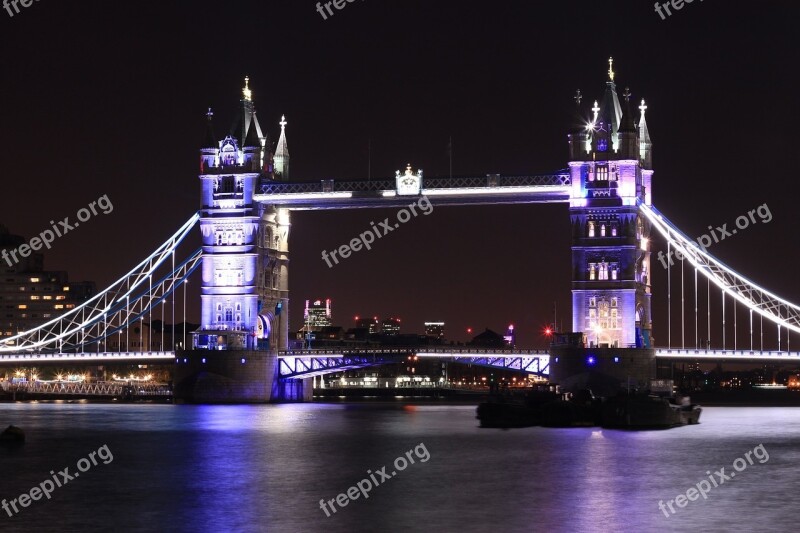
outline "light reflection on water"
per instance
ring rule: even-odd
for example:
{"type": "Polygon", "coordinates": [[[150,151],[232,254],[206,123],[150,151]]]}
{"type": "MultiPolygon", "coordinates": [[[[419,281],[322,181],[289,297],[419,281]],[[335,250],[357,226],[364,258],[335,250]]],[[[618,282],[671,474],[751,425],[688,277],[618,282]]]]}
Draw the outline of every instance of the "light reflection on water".
{"type": "Polygon", "coordinates": [[[19,449],[0,448],[0,498],[13,499],[49,477],[49,471],[68,467],[106,443],[115,457],[110,465],[99,465],[54,493],[51,501],[37,501],[12,519],[0,510],[1,531],[314,531],[580,531],[795,530],[794,496],[800,487],[800,408],[705,408],[702,424],[667,431],[627,432],[592,428],[558,429],[530,428],[507,431],[478,429],[473,406],[413,405],[378,403],[259,406],[209,406],[62,404],[0,404],[0,426],[10,423],[26,428],[28,442],[19,449]],[[419,444],[424,443],[432,458],[426,463],[417,462],[371,491],[369,499],[358,498],[329,518],[319,509],[319,499],[332,499],[375,471],[419,444]],[[726,467],[762,442],[770,460],[750,466],[733,479],[666,519],[658,507],[659,500],[669,501],[707,477],[705,472],[726,467]]]}

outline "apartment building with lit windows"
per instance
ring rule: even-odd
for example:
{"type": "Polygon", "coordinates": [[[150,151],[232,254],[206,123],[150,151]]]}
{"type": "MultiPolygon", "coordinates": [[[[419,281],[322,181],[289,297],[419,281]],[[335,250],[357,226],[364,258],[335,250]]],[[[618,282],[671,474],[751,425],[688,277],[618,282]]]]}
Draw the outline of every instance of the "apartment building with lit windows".
{"type": "MultiPolygon", "coordinates": [[[[30,256],[11,266],[4,262],[0,266],[0,339],[28,330],[52,319],[86,301],[95,294],[96,288],[94,282],[69,282],[67,273],[63,271],[44,271],[44,254],[33,252],[30,256]]],[[[0,249],[12,250],[26,242],[23,237],[11,234],[4,226],[0,225],[0,249]]]]}

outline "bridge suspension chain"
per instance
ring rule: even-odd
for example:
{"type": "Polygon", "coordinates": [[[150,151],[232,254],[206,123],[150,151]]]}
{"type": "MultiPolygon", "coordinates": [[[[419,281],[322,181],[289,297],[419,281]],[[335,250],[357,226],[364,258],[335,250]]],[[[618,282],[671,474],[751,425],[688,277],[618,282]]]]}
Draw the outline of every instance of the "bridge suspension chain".
{"type": "MultiPolygon", "coordinates": [[[[669,246],[677,249],[693,267],[723,292],[723,309],[726,294],[747,307],[751,312],[755,312],[777,325],[780,337],[781,328],[800,333],[800,306],[786,300],[778,296],[738,273],[705,251],[693,240],[687,236],[654,207],[639,203],[640,212],[666,240],[669,246]]],[[[762,329],[762,345],[763,343],[763,327],[762,329]]]]}
{"type": "MultiPolygon", "coordinates": [[[[134,316],[138,317],[145,312],[140,305],[147,299],[152,307],[165,298],[169,294],[163,293],[154,305],[153,291],[142,286],[146,283],[152,284],[152,278],[168,258],[173,257],[178,247],[199,221],[200,215],[196,212],[178,231],[124,276],[84,303],[35,328],[4,339],[0,349],[0,353],[16,353],[27,351],[72,348],[88,345],[109,334],[107,328],[103,333],[87,339],[86,332],[88,327],[95,332],[100,324],[109,325],[108,317],[134,316]]],[[[158,285],[165,284],[170,285],[170,293],[176,286],[175,272],[182,271],[184,280],[190,274],[189,265],[193,271],[202,256],[196,252],[175,270],[160,281],[158,285]]]]}

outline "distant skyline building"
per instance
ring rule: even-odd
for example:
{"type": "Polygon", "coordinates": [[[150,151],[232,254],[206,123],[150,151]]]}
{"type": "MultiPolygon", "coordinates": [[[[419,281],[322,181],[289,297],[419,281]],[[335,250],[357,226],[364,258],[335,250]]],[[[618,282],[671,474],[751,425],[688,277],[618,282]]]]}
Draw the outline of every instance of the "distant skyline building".
{"type": "Polygon", "coordinates": [[[400,332],[401,319],[391,317],[381,320],[381,332],[385,335],[398,335],[400,332]]]}
{"type": "Polygon", "coordinates": [[[332,311],[331,298],[323,300],[316,300],[312,302],[306,299],[304,314],[304,326],[307,331],[319,331],[323,328],[332,326],[332,311]]]}
{"type": "Polygon", "coordinates": [[[514,324],[509,325],[505,336],[504,337],[505,342],[509,347],[514,348],[516,343],[516,338],[514,324]]]}
{"type": "Polygon", "coordinates": [[[363,317],[356,316],[355,319],[356,324],[356,328],[367,329],[370,334],[378,333],[379,327],[379,322],[377,316],[373,317],[363,317]]]}
{"type": "Polygon", "coordinates": [[[443,339],[444,337],[445,322],[424,322],[425,335],[434,338],[443,339]]]}
{"type": "MultiPolygon", "coordinates": [[[[21,257],[20,261],[11,265],[4,261],[0,262],[0,268],[3,274],[0,278],[0,303],[2,310],[0,316],[0,340],[34,328],[83,303],[96,293],[95,282],[69,282],[67,271],[44,271],[44,254],[33,251],[28,257],[21,257]]],[[[27,242],[22,236],[10,234],[7,228],[0,224],[0,250],[14,250],[27,242]]]]}

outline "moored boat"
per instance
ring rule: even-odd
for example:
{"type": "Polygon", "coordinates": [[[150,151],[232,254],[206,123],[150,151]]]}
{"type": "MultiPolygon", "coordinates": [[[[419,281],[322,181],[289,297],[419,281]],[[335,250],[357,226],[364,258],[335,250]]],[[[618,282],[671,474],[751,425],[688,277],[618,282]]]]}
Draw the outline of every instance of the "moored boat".
{"type": "Polygon", "coordinates": [[[699,423],[700,414],[702,410],[700,406],[688,404],[684,405],[678,405],[667,398],[647,393],[630,393],[622,392],[616,396],[605,400],[602,409],[602,427],[607,428],[632,429],[665,429],[683,425],[699,423]]]}
{"type": "Polygon", "coordinates": [[[0,443],[23,443],[25,440],[25,435],[22,429],[12,425],[11,425],[3,431],[0,435],[0,443]]]}

